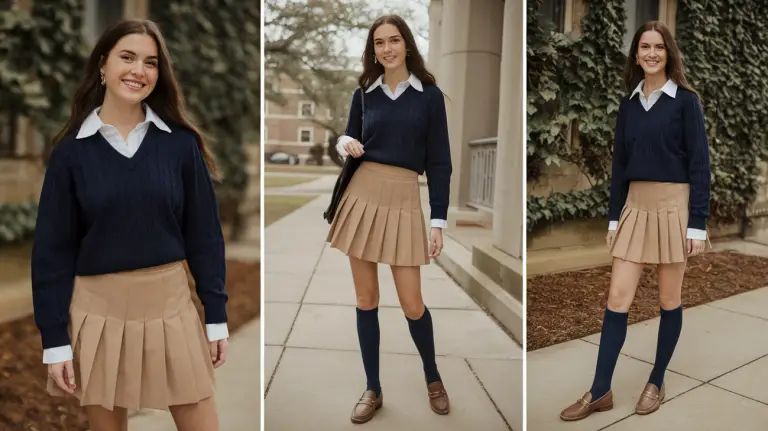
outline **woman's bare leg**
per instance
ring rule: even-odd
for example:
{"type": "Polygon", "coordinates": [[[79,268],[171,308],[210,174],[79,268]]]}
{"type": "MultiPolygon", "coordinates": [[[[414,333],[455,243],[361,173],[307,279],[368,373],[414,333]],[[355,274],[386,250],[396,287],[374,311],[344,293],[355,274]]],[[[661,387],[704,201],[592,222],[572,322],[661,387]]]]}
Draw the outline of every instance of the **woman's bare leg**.
{"type": "Polygon", "coordinates": [[[190,404],[170,406],[170,410],[178,431],[219,431],[218,417],[214,395],[195,404],[190,404]]]}
{"type": "Polygon", "coordinates": [[[101,406],[89,405],[84,407],[86,413],[88,418],[89,426],[91,431],[127,431],[127,410],[124,408],[116,407],[111,411],[101,406]]]}

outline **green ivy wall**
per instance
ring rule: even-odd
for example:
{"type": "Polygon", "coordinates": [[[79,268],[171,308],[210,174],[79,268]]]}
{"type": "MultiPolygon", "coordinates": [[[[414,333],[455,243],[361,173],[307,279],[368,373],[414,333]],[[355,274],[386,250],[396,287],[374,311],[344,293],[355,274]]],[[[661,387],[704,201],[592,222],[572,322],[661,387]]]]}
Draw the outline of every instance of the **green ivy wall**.
{"type": "MultiPolygon", "coordinates": [[[[259,110],[260,12],[259,3],[230,0],[215,2],[200,0],[181,1],[150,0],[150,18],[158,22],[166,37],[191,115],[209,140],[225,179],[216,188],[225,222],[237,224],[239,206],[248,183],[247,160],[243,147],[247,140],[259,135],[259,110]]],[[[66,119],[70,98],[88,54],[81,32],[83,0],[32,0],[32,11],[0,11],[0,100],[18,114],[33,118],[39,132],[50,139],[66,119]]],[[[33,202],[15,204],[0,201],[0,244],[18,241],[33,234],[37,205],[33,202]]]]}
{"type": "MultiPolygon", "coordinates": [[[[529,232],[567,220],[590,219],[606,216],[613,130],[619,102],[622,96],[621,73],[626,55],[621,44],[626,19],[623,0],[587,1],[587,13],[581,22],[582,36],[572,39],[553,32],[551,23],[540,23],[538,8],[541,0],[528,0],[528,182],[542,180],[542,167],[565,162],[577,165],[593,186],[585,190],[554,193],[545,197],[528,195],[527,223],[529,232]],[[573,119],[580,135],[577,142],[568,139],[568,125],[573,119]]],[[[759,185],[759,166],[768,154],[768,117],[764,95],[768,93],[768,78],[763,69],[768,60],[768,24],[764,20],[768,7],[753,1],[703,0],[678,0],[676,38],[684,56],[687,74],[691,83],[702,95],[709,138],[713,181],[712,185],[711,218],[716,224],[738,221],[755,198],[759,185]]]]}

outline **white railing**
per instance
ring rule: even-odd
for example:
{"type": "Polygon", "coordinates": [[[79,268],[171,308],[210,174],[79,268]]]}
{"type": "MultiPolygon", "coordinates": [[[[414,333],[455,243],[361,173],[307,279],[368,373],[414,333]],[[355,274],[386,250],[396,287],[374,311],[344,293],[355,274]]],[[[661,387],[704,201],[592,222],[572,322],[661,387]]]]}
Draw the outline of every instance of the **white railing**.
{"type": "Polygon", "coordinates": [[[495,171],[496,167],[497,137],[492,138],[482,139],[469,142],[470,152],[470,190],[469,194],[468,205],[474,207],[480,207],[492,209],[494,204],[495,171]]]}

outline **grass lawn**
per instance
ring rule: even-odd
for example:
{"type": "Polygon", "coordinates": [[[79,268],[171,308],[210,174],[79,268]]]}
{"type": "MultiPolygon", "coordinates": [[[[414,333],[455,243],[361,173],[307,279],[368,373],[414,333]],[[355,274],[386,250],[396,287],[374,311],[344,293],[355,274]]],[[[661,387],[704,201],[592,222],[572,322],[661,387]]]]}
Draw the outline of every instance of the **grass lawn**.
{"type": "Polygon", "coordinates": [[[313,165],[289,165],[271,164],[267,163],[262,166],[265,172],[299,173],[322,174],[338,174],[341,168],[333,164],[321,166],[313,165]]]}
{"type": "Polygon", "coordinates": [[[315,180],[319,177],[297,176],[286,176],[264,175],[264,188],[275,187],[285,187],[310,182],[315,180]]]}
{"type": "Polygon", "coordinates": [[[317,196],[304,196],[282,195],[264,195],[264,222],[266,227],[304,205],[316,197],[317,196]]]}

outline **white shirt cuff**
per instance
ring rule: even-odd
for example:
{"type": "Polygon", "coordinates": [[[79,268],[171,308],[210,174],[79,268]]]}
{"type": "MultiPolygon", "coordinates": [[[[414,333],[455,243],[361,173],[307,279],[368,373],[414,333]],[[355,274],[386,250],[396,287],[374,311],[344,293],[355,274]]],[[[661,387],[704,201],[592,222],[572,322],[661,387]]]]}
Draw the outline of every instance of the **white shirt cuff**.
{"type": "Polygon", "coordinates": [[[221,323],[217,324],[206,324],[206,330],[209,342],[217,341],[223,339],[229,338],[228,326],[227,323],[221,323]]]}
{"type": "Polygon", "coordinates": [[[44,349],[43,360],[43,364],[54,364],[72,360],[73,358],[73,354],[71,345],[66,345],[53,348],[44,349]]]}
{"type": "Polygon", "coordinates": [[[610,231],[614,231],[617,230],[618,222],[619,221],[610,221],[609,224],[608,230],[610,231]]]}
{"type": "Polygon", "coordinates": [[[706,230],[697,229],[693,228],[688,228],[687,231],[687,239],[692,239],[699,240],[703,241],[707,239],[707,234],[706,230]]]}
{"type": "Polygon", "coordinates": [[[447,227],[447,220],[439,219],[431,219],[431,224],[430,222],[431,227],[436,228],[446,229],[447,227]]]}
{"type": "Polygon", "coordinates": [[[343,135],[339,137],[339,138],[336,145],[336,149],[340,156],[345,157],[349,155],[349,154],[344,147],[345,144],[350,141],[354,140],[355,139],[351,137],[346,135],[343,135]]]}

